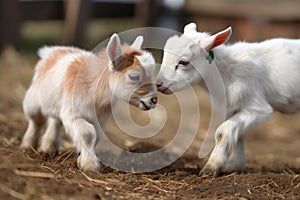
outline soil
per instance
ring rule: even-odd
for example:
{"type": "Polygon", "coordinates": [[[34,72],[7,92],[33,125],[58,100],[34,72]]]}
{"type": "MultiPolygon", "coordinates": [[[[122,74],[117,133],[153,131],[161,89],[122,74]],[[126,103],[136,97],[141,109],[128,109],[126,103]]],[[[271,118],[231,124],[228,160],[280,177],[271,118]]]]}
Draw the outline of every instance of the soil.
{"type": "MultiPolygon", "coordinates": [[[[103,165],[100,173],[83,173],[76,166],[76,153],[66,140],[64,144],[65,148],[56,156],[41,154],[34,150],[20,151],[19,146],[27,124],[22,111],[22,99],[26,90],[30,83],[33,72],[33,66],[37,59],[35,56],[18,53],[8,48],[2,54],[0,60],[0,169],[0,199],[133,199],[300,199],[300,115],[287,116],[276,113],[272,118],[251,130],[246,139],[247,164],[245,170],[240,173],[225,174],[217,177],[199,177],[199,172],[205,163],[206,159],[198,159],[197,152],[201,139],[200,135],[190,148],[180,158],[170,165],[157,171],[146,173],[124,173],[103,165]]],[[[121,131],[117,129],[114,122],[110,120],[107,130],[114,143],[135,152],[145,152],[156,149],[166,144],[173,135],[165,135],[154,137],[150,140],[139,141],[127,136],[121,137],[121,131]]],[[[209,120],[209,106],[207,102],[203,102],[206,97],[197,90],[201,107],[204,126],[200,122],[199,136],[209,120]]],[[[174,96],[159,95],[159,103],[168,107],[173,102],[174,96]]],[[[163,130],[173,134],[177,127],[167,121],[163,130]]],[[[166,109],[170,118],[177,115],[176,109],[166,109]]],[[[134,114],[141,112],[133,109],[134,114]]],[[[140,114],[140,118],[147,114],[140,114]]]]}

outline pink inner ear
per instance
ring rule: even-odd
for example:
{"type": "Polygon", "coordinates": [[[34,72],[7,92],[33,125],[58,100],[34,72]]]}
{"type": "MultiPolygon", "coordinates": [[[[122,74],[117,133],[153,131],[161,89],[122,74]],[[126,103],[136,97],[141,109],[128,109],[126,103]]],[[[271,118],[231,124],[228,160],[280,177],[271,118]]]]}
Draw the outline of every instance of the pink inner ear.
{"type": "Polygon", "coordinates": [[[116,59],[116,48],[117,46],[115,41],[113,44],[113,46],[111,50],[111,54],[114,59],[116,59]]]}
{"type": "Polygon", "coordinates": [[[227,39],[230,34],[230,32],[228,31],[226,32],[219,35],[218,34],[213,44],[210,48],[211,49],[212,49],[224,43],[227,39]]]}

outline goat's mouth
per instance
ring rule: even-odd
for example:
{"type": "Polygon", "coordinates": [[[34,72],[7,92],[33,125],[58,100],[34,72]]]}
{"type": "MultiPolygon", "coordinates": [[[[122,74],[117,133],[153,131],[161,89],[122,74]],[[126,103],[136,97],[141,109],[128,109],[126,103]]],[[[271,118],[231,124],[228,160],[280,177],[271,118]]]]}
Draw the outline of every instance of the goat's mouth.
{"type": "Polygon", "coordinates": [[[142,110],[149,110],[154,107],[151,107],[153,106],[147,104],[147,102],[145,102],[137,97],[138,96],[133,95],[130,100],[129,103],[130,104],[136,107],[137,107],[142,110]]]}
{"type": "Polygon", "coordinates": [[[170,88],[170,87],[172,84],[167,87],[162,84],[163,83],[158,83],[157,86],[157,90],[162,93],[165,94],[172,94],[173,92],[170,88]]]}
{"type": "Polygon", "coordinates": [[[156,94],[155,96],[150,96],[152,97],[147,96],[142,98],[143,97],[139,97],[135,95],[133,95],[130,99],[129,103],[134,106],[139,108],[139,109],[147,111],[148,110],[153,109],[155,108],[158,101],[156,94]]]}
{"type": "Polygon", "coordinates": [[[174,92],[167,87],[161,86],[163,87],[159,87],[158,90],[160,92],[164,94],[171,94],[174,92]]]}
{"type": "Polygon", "coordinates": [[[147,105],[144,101],[140,101],[140,106],[138,107],[142,110],[150,110],[151,108],[151,107],[147,105]]]}

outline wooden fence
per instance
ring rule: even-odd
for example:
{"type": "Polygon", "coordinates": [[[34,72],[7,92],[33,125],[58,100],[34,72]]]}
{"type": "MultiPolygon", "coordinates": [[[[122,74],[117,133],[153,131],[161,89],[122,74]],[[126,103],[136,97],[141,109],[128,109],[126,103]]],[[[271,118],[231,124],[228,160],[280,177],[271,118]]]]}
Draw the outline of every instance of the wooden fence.
{"type": "MultiPolygon", "coordinates": [[[[23,21],[28,20],[62,19],[65,21],[64,30],[64,44],[69,44],[82,46],[84,41],[86,24],[91,18],[122,17],[134,17],[138,23],[137,26],[156,26],[160,21],[160,17],[165,15],[167,9],[162,5],[161,1],[151,0],[47,0],[0,0],[0,47],[11,44],[17,48],[20,48],[20,27],[23,21]]],[[[181,31],[184,24],[194,20],[198,25],[200,30],[215,32],[230,25],[234,28],[233,40],[240,40],[255,41],[273,37],[283,37],[300,38],[300,0],[185,0],[185,4],[181,10],[177,10],[175,15],[170,16],[175,20],[179,21],[177,29],[181,31]]]]}

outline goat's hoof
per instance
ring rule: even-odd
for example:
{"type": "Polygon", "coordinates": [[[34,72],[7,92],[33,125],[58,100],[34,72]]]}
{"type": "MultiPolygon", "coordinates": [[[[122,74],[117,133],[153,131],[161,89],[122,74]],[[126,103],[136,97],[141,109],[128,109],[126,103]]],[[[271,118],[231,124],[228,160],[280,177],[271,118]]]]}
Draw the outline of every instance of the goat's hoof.
{"type": "Polygon", "coordinates": [[[78,155],[77,160],[77,166],[80,170],[81,168],[81,155],[78,155]]]}
{"type": "Polygon", "coordinates": [[[59,152],[57,148],[50,148],[52,147],[47,148],[43,147],[39,147],[38,150],[39,153],[43,153],[48,154],[52,157],[56,156],[56,154],[57,156],[59,152]]]}
{"type": "Polygon", "coordinates": [[[100,164],[93,164],[89,163],[89,164],[82,165],[80,166],[80,170],[84,172],[99,172],[100,170],[100,164]]]}
{"type": "Polygon", "coordinates": [[[81,171],[88,172],[99,172],[100,170],[100,162],[96,161],[89,160],[91,161],[88,162],[84,162],[84,164],[81,160],[81,155],[79,155],[77,159],[77,166],[81,171]]]}
{"type": "Polygon", "coordinates": [[[220,175],[221,173],[221,171],[219,167],[213,167],[212,165],[206,164],[199,173],[200,176],[215,176],[213,177],[220,175]]]}
{"type": "Polygon", "coordinates": [[[22,150],[27,150],[32,148],[30,147],[33,147],[31,143],[23,142],[22,142],[20,146],[21,151],[22,150]]]}

